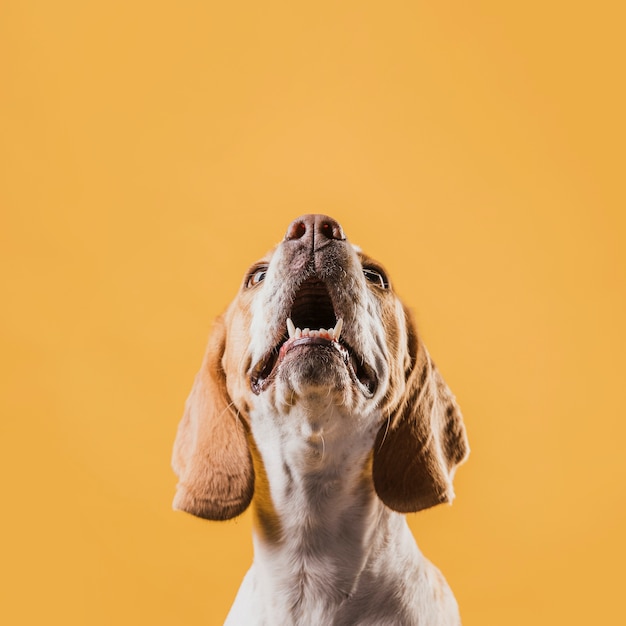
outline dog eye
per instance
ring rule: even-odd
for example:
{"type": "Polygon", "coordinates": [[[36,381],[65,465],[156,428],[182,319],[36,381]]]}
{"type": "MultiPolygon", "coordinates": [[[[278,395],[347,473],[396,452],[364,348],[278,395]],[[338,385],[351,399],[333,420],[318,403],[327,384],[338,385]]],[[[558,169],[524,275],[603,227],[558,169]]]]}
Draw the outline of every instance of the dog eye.
{"type": "Polygon", "coordinates": [[[267,273],[267,266],[261,266],[257,267],[250,272],[246,281],[246,288],[250,288],[255,286],[262,282],[265,278],[267,273]]]}
{"type": "Polygon", "coordinates": [[[366,279],[371,283],[381,288],[385,289],[389,288],[389,283],[387,278],[383,271],[377,268],[371,267],[364,267],[363,272],[366,279]]]}

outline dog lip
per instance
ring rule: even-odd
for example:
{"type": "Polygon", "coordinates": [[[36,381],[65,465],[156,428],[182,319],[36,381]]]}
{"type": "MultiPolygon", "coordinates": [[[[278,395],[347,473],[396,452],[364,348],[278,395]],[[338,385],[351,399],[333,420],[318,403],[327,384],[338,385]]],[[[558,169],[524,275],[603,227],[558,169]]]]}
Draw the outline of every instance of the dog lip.
{"type": "Polygon", "coordinates": [[[305,345],[320,345],[331,346],[335,345],[339,350],[343,349],[339,343],[333,340],[318,336],[301,336],[303,337],[290,339],[281,345],[279,353],[279,361],[292,349],[298,346],[305,345]]]}

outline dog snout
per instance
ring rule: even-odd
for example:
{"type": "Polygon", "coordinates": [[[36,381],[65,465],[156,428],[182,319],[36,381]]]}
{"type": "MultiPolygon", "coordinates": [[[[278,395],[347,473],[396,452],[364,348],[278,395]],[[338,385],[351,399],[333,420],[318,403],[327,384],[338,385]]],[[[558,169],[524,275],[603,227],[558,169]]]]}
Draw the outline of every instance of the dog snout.
{"type": "Polygon", "coordinates": [[[289,225],[285,237],[285,241],[297,241],[301,246],[316,250],[324,246],[333,241],[345,241],[346,237],[340,224],[335,220],[329,216],[316,214],[307,214],[296,219],[289,225]]]}

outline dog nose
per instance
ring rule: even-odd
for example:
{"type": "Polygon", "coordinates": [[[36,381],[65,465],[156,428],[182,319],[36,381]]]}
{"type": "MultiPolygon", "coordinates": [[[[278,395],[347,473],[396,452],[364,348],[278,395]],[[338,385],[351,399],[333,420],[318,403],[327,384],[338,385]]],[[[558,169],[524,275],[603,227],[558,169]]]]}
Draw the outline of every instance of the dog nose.
{"type": "Polygon", "coordinates": [[[308,214],[300,217],[295,220],[289,225],[285,238],[286,241],[295,240],[302,240],[302,243],[312,242],[315,249],[328,240],[335,240],[344,241],[346,238],[341,226],[337,221],[326,215],[308,214]]]}

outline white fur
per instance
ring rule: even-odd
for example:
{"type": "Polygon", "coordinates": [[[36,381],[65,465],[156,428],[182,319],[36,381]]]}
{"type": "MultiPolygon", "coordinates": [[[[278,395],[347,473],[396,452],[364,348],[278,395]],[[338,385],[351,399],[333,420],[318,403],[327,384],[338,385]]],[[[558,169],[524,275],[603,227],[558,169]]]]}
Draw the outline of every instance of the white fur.
{"type": "Polygon", "coordinates": [[[459,626],[457,603],[441,574],[419,551],[403,514],[453,500],[453,471],[469,452],[460,410],[417,334],[413,322],[378,264],[347,242],[339,224],[326,216],[306,215],[291,223],[284,241],[250,271],[236,299],[214,326],[203,363],[186,405],[174,445],[173,466],[179,477],[174,507],[208,519],[225,520],[240,514],[252,503],[254,514],[254,561],[241,586],[226,623],[230,626],[351,626],[356,625],[459,626]],[[343,323],[339,342],[334,335],[343,323]],[[320,332],[308,333],[301,325],[320,332]]]}
{"type": "Polygon", "coordinates": [[[328,404],[328,397],[310,397],[310,404],[299,404],[288,414],[272,415],[270,420],[253,414],[254,436],[264,461],[273,500],[286,540],[279,545],[267,541],[256,532],[254,536],[255,560],[243,582],[226,622],[227,626],[290,624],[302,626],[332,624],[454,626],[460,624],[456,603],[441,574],[419,551],[403,515],[391,511],[377,497],[374,491],[363,486],[362,469],[373,444],[376,429],[328,404]],[[284,473],[285,463],[290,469],[290,477],[284,473]]]}
{"type": "MultiPolygon", "coordinates": [[[[379,383],[373,398],[368,397],[351,378],[340,359],[319,367],[326,369],[321,385],[302,372],[303,364],[294,356],[280,366],[275,382],[261,394],[251,397],[250,426],[268,479],[273,507],[281,528],[281,541],[272,540],[257,530],[254,536],[254,563],[245,578],[226,622],[229,626],[258,625],[388,625],[452,626],[460,623],[455,600],[439,571],[421,555],[403,516],[386,507],[377,496],[366,469],[378,430],[386,419],[379,407],[389,387],[388,330],[382,323],[377,297],[363,277],[358,248],[344,246],[341,271],[332,276],[336,300],[341,300],[350,343],[374,369],[379,383]]],[[[251,363],[257,362],[272,346],[284,326],[286,287],[297,273],[292,246],[282,245],[273,252],[265,281],[258,287],[251,304],[251,363]]],[[[396,314],[403,320],[403,311],[398,303],[396,314]]],[[[406,342],[406,336],[395,337],[398,342],[406,342]]]]}

